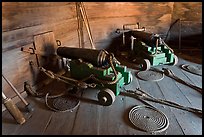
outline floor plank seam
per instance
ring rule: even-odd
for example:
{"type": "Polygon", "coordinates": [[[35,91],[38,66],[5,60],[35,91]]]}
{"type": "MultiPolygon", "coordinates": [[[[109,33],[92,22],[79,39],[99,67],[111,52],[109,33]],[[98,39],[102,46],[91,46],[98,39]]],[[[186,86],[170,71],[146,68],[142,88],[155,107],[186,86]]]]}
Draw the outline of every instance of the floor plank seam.
{"type": "MultiPolygon", "coordinates": [[[[174,117],[180,128],[184,136],[185,134],[185,133],[177,118],[173,112],[171,110],[173,117],[174,115],[174,117]]],[[[169,108],[171,109],[170,106],[169,108]]]]}
{"type": "Polygon", "coordinates": [[[101,110],[100,112],[101,108],[99,107],[97,107],[97,117],[98,115],[97,124],[98,122],[97,127],[97,135],[100,135],[100,125],[101,115],[100,114],[101,110]]]}
{"type": "MultiPolygon", "coordinates": [[[[76,108],[76,112],[73,123],[71,130],[71,135],[72,135],[74,130],[75,124],[77,117],[80,107],[80,105],[76,108]]],[[[82,97],[83,95],[83,91],[81,95],[82,97]]]]}
{"type": "MultiPolygon", "coordinates": [[[[175,86],[179,89],[179,93],[180,91],[181,93],[189,103],[191,106],[192,108],[193,106],[193,105],[191,101],[189,99],[184,93],[180,87],[179,84],[182,84],[178,82],[173,83],[175,84],[175,86]]],[[[191,87],[185,86],[189,88],[191,87]]]]}
{"type": "Polygon", "coordinates": [[[44,129],[42,133],[43,136],[44,134],[51,122],[52,118],[52,116],[54,112],[52,112],[48,120],[47,124],[46,124],[44,129]]]}
{"type": "MultiPolygon", "coordinates": [[[[169,106],[167,106],[175,119],[181,130],[183,134],[184,135],[185,135],[184,131],[182,127],[177,119],[177,118],[172,110],[173,109],[169,106]]],[[[165,95],[163,93],[161,88],[158,83],[156,84],[160,90],[164,100],[166,100],[165,95]]]]}
{"type": "MultiPolygon", "coordinates": [[[[188,79],[189,79],[192,84],[195,85],[196,85],[196,83],[192,81],[190,77],[186,74],[186,71],[185,73],[182,69],[181,71],[187,78],[188,79]]],[[[189,73],[190,73],[190,72],[189,71],[189,73]]],[[[199,86],[198,85],[198,87],[199,87],[199,86]]],[[[201,88],[202,88],[202,87],[201,86],[201,88]]]]}

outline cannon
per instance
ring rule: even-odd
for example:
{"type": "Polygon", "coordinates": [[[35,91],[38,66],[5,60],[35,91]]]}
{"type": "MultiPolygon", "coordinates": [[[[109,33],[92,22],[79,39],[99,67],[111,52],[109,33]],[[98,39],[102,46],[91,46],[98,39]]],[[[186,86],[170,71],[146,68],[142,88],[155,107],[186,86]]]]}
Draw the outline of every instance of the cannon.
{"type": "Polygon", "coordinates": [[[162,35],[146,32],[146,28],[139,28],[139,23],[137,23],[138,27],[133,29],[127,29],[127,26],[130,26],[134,24],[123,25],[123,29],[118,29],[117,28],[116,33],[123,33],[123,48],[124,46],[128,47],[129,53],[130,53],[128,58],[137,63],[141,65],[141,70],[146,70],[150,69],[151,66],[155,66],[164,64],[175,65],[178,63],[178,59],[176,55],[174,53],[173,49],[170,48],[164,41],[161,36],[162,35]]]}
{"type": "Polygon", "coordinates": [[[89,49],[81,48],[61,47],[57,47],[57,55],[64,58],[70,59],[69,63],[70,71],[71,78],[81,81],[84,81],[89,83],[93,82],[97,84],[96,88],[100,89],[99,93],[98,94],[98,100],[101,105],[108,106],[112,104],[115,100],[115,97],[119,95],[120,93],[120,88],[121,88],[125,85],[130,84],[132,80],[132,75],[130,71],[127,71],[127,67],[126,66],[122,66],[114,56],[111,52],[111,54],[104,50],[89,49]]]}

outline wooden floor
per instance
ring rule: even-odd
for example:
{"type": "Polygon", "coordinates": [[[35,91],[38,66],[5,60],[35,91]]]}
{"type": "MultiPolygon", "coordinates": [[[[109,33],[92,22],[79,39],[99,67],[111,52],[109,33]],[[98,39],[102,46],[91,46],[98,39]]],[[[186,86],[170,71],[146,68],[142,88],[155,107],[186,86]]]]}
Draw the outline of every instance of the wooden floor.
{"type": "MultiPolygon", "coordinates": [[[[21,125],[16,124],[14,120],[6,110],[2,114],[2,135],[52,135],[56,134],[65,135],[148,135],[151,134],[137,129],[129,122],[128,116],[129,110],[134,106],[143,104],[140,101],[133,98],[121,95],[117,96],[115,102],[110,106],[102,106],[97,103],[97,96],[98,90],[94,89],[87,89],[81,93],[83,98],[80,102],[79,106],[71,112],[54,112],[46,107],[44,98],[37,98],[28,96],[26,100],[34,105],[35,111],[32,113],[28,113],[23,110],[24,106],[21,102],[17,104],[22,111],[27,120],[25,124],[21,125]]],[[[124,87],[127,89],[133,90],[138,87],[139,87],[148,93],[157,98],[173,101],[182,105],[202,109],[202,95],[195,90],[187,86],[177,82],[166,76],[161,81],[155,82],[149,82],[138,79],[134,74],[139,70],[130,69],[134,77],[132,83],[124,87]]],[[[167,130],[161,133],[156,134],[175,135],[202,135],[202,119],[193,113],[167,106],[150,102],[149,103],[157,108],[165,114],[169,120],[169,126],[167,130]]],[[[183,79],[200,87],[202,87],[202,76],[195,75],[180,69],[179,65],[184,64],[196,64],[180,58],[179,59],[179,63],[175,66],[164,65],[169,68],[178,76],[183,79]]],[[[54,88],[61,88],[54,86],[59,83],[56,82],[50,86],[54,91],[54,88]]],[[[163,66],[158,66],[158,68],[165,67],[163,66]]]]}

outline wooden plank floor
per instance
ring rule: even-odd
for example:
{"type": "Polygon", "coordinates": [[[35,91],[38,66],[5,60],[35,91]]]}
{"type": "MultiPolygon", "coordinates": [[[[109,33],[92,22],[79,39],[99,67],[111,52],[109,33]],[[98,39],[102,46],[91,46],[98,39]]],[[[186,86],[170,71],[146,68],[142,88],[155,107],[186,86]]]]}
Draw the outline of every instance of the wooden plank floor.
{"type": "MultiPolygon", "coordinates": [[[[25,124],[21,125],[16,124],[14,120],[6,110],[2,114],[2,135],[52,135],[56,134],[63,135],[147,135],[151,134],[135,128],[129,121],[128,116],[129,110],[134,106],[143,104],[140,101],[130,97],[121,95],[117,96],[115,102],[110,106],[102,106],[97,103],[97,94],[99,91],[95,89],[87,89],[82,92],[82,99],[80,100],[80,104],[77,108],[70,112],[53,112],[46,107],[44,98],[36,98],[28,96],[26,100],[35,106],[35,111],[31,114],[27,112],[23,111],[24,107],[20,101],[17,105],[22,111],[27,120],[25,124]]],[[[187,86],[177,82],[174,80],[166,76],[160,81],[156,82],[149,82],[138,79],[135,75],[138,70],[127,68],[133,73],[133,80],[131,84],[125,86],[126,89],[133,90],[138,87],[144,90],[148,93],[157,98],[173,101],[182,105],[202,109],[202,95],[196,91],[187,86]]],[[[167,130],[161,133],[156,134],[173,135],[202,135],[202,118],[190,112],[185,111],[164,105],[148,102],[150,104],[157,108],[164,113],[165,113],[169,120],[169,126],[167,130]]],[[[171,69],[175,74],[183,79],[196,85],[202,87],[202,77],[190,73],[180,69],[180,64],[186,64],[201,65],[203,64],[198,64],[179,58],[179,63],[175,66],[170,66],[166,65],[156,67],[158,68],[167,67],[171,69]]],[[[62,84],[58,85],[60,82],[56,82],[50,86],[52,90],[57,89],[63,90],[62,84]]]]}

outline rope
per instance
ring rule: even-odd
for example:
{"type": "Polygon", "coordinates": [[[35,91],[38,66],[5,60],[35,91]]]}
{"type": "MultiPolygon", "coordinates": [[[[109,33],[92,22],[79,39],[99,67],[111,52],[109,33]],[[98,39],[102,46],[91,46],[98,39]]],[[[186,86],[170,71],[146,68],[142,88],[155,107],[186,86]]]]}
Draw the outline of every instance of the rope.
{"type": "Polygon", "coordinates": [[[24,90],[31,95],[36,97],[40,97],[44,96],[44,93],[39,93],[34,90],[28,82],[24,82],[24,90]]]}
{"type": "Polygon", "coordinates": [[[96,81],[97,81],[103,84],[111,84],[109,85],[114,84],[118,81],[118,80],[117,76],[118,78],[118,73],[115,68],[113,64],[113,60],[117,63],[118,63],[114,56],[115,55],[111,53],[110,55],[107,51],[104,50],[104,51],[109,57],[109,59],[108,60],[111,67],[113,71],[114,75],[114,80],[112,81],[102,80],[97,78],[93,75],[89,76],[96,81]]]}
{"type": "Polygon", "coordinates": [[[84,89],[89,87],[93,88],[97,86],[96,85],[95,83],[88,84],[82,81],[80,81],[70,78],[66,77],[56,74],[55,74],[51,71],[47,70],[42,67],[40,67],[40,70],[46,74],[48,76],[53,79],[56,79],[65,83],[79,87],[84,89]]]}
{"type": "Polygon", "coordinates": [[[174,52],[174,50],[167,45],[164,41],[165,40],[161,39],[161,43],[165,45],[173,54],[174,52]]]}
{"type": "Polygon", "coordinates": [[[49,94],[48,92],[45,97],[45,103],[48,108],[56,112],[66,112],[70,111],[74,109],[78,106],[79,106],[80,102],[80,100],[78,103],[75,107],[71,109],[61,110],[56,109],[52,107],[48,104],[48,98],[55,98],[63,96],[65,94],[61,94],[54,96],[48,96],[49,94]]]}
{"type": "Polygon", "coordinates": [[[153,102],[158,103],[165,105],[166,105],[180,109],[194,113],[200,116],[201,118],[202,116],[202,110],[201,110],[194,108],[183,106],[177,103],[171,101],[160,99],[158,99],[154,97],[149,94],[138,88],[135,91],[131,90],[124,90],[127,92],[121,92],[122,94],[131,96],[132,95],[136,98],[141,100],[145,100],[153,102]]]}

